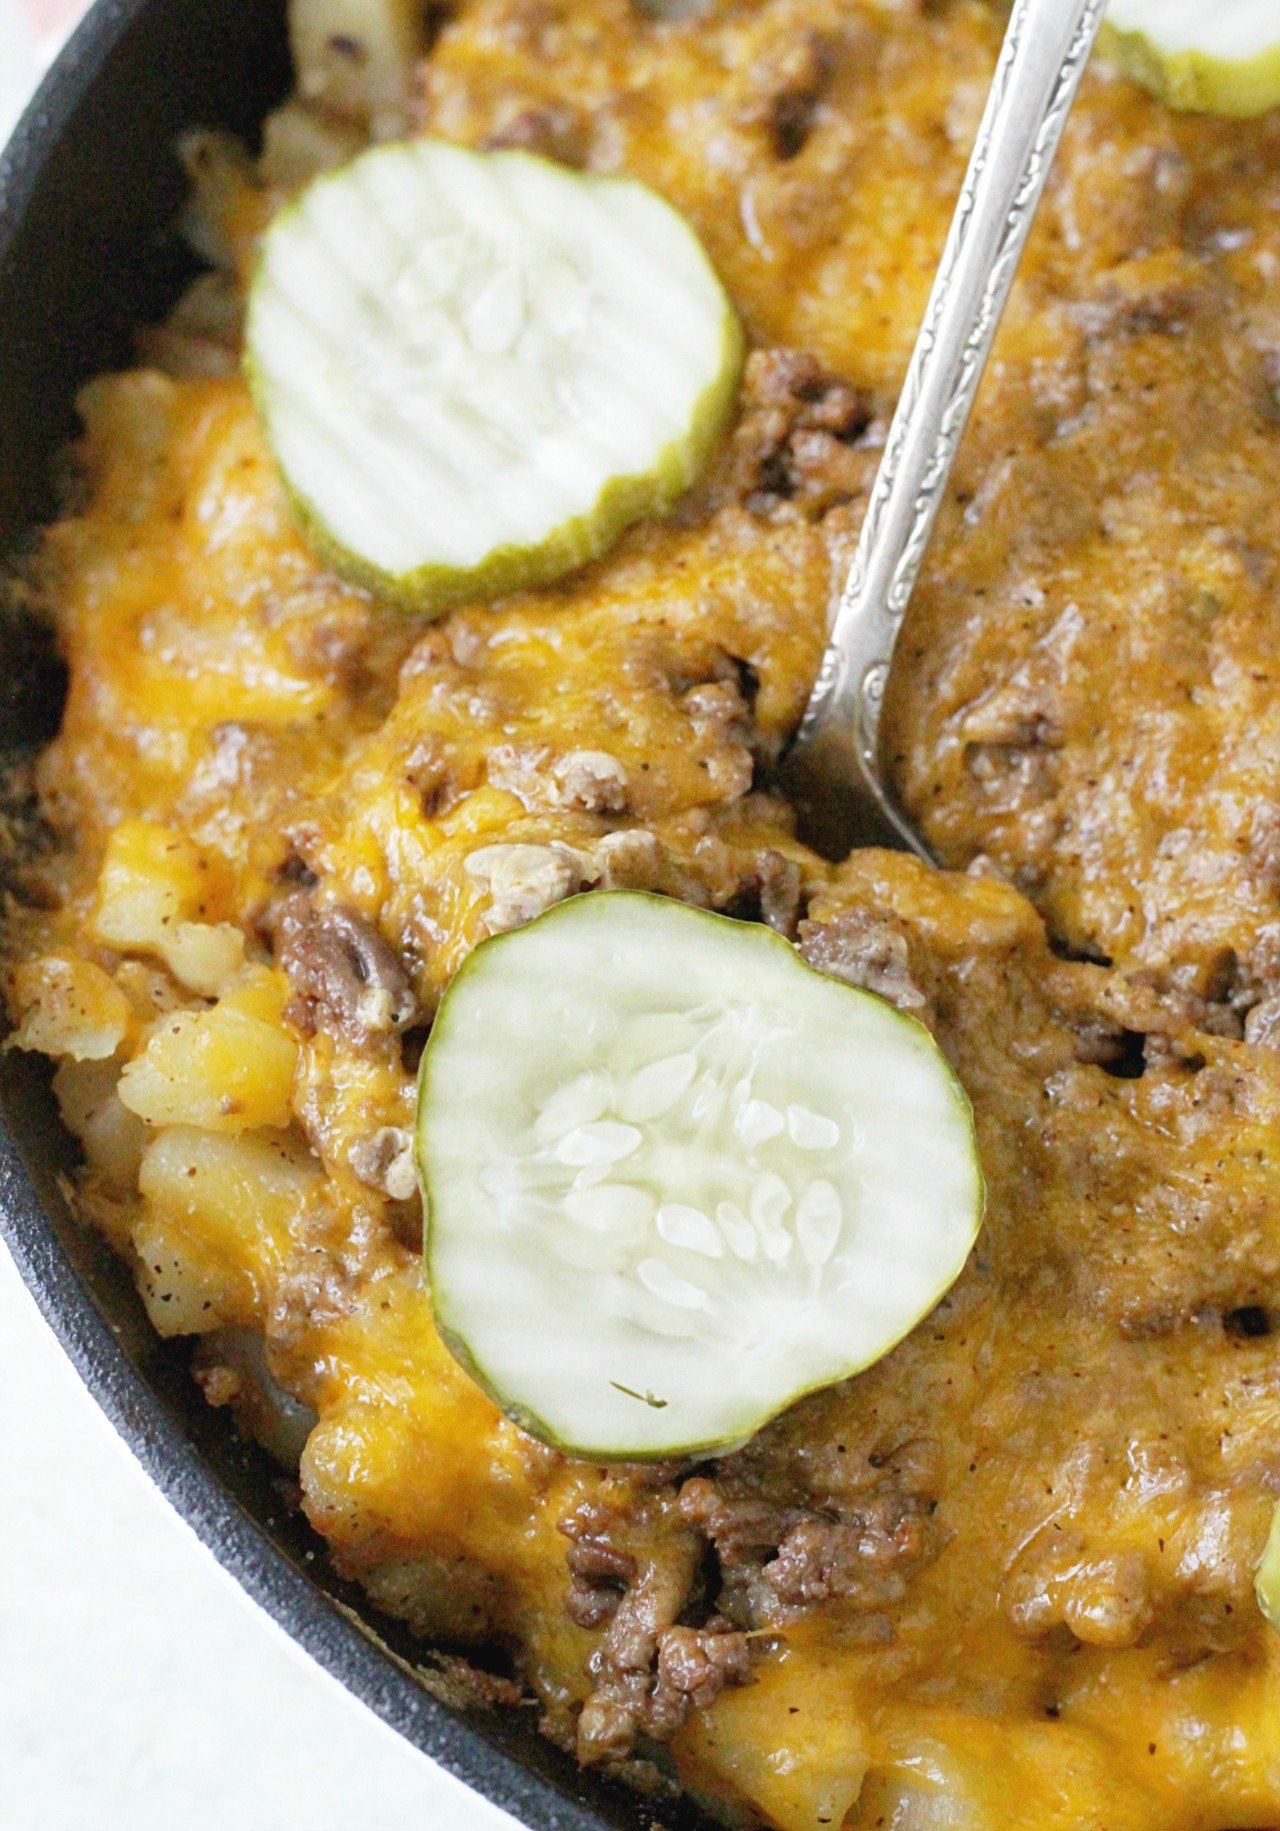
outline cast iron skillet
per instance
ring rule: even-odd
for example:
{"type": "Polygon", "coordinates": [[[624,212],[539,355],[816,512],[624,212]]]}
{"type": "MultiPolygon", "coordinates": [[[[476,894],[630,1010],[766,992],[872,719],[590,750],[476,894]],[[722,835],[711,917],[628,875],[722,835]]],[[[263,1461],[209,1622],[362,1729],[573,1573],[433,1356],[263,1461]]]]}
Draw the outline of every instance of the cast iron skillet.
{"type": "MultiPolygon", "coordinates": [[[[152,1334],[126,1269],[70,1213],[59,1179],[75,1159],[37,1059],[13,1051],[0,1058],[0,1229],[31,1292],[90,1391],[156,1484],[222,1563],[297,1642],[406,1738],[536,1831],[638,1831],[652,1816],[629,1790],[586,1773],[537,1735],[534,1711],[457,1708],[432,1681],[428,1651],[327,1568],[321,1543],[282,1498],[279,1470],[204,1402],[188,1372],[188,1350],[152,1334]]],[[[14,553],[52,511],[55,456],[75,430],[74,395],[92,374],[131,361],[131,327],[159,316],[190,271],[171,226],[184,186],[171,146],[183,127],[222,124],[249,135],[289,83],[282,0],[99,0],[49,75],[0,163],[0,557],[14,553]]],[[[64,688],[54,656],[30,630],[0,619],[0,745],[36,746],[56,730],[64,688]]],[[[691,1806],[663,1802],[662,1818],[672,1826],[705,1823],[691,1806]]]]}

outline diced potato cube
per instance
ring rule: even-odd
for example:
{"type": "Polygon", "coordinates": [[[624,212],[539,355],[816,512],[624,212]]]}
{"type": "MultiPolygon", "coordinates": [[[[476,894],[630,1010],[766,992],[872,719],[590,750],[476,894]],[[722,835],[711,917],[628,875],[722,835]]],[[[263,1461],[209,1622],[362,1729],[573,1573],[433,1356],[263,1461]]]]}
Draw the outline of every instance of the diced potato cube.
{"type": "Polygon", "coordinates": [[[268,116],[265,126],[260,171],[265,182],[282,190],[294,191],[321,173],[335,168],[352,159],[366,142],[358,127],[342,120],[326,116],[303,103],[292,100],[268,116]]]}
{"type": "Polygon", "coordinates": [[[215,997],[226,991],[244,964],[245,950],[244,936],[241,930],[228,922],[214,925],[183,921],[175,926],[162,954],[175,978],[190,991],[206,997],[215,997]]]}
{"type": "Polygon", "coordinates": [[[132,819],[116,828],[109,840],[98,883],[98,899],[92,926],[97,940],[122,951],[146,951],[162,953],[176,924],[202,916],[210,887],[208,870],[193,844],[182,835],[166,827],[132,819]]]}
{"type": "Polygon", "coordinates": [[[220,1329],[205,1337],[195,1358],[196,1376],[207,1400],[214,1405],[232,1404],[238,1425],[265,1448],[285,1468],[296,1474],[303,1448],[316,1420],[315,1413],[278,1383],[268,1365],[263,1337],[253,1329],[220,1329]]]}
{"type": "Polygon", "coordinates": [[[225,990],[244,963],[244,936],[233,924],[199,921],[218,897],[217,873],[186,837],[166,827],[140,821],[126,821],[112,833],[99,877],[97,905],[91,926],[97,939],[116,950],[158,954],[182,986],[202,996],[215,996],[225,990]]]}
{"type": "Polygon", "coordinates": [[[839,1671],[826,1672],[820,1658],[801,1659],[785,1649],[756,1665],[752,1685],[724,1691],[708,1709],[693,1712],[677,1744],[690,1766],[691,1778],[713,1795],[749,1800],[780,1831],[823,1831],[826,1826],[839,1827],[858,1795],[869,1764],[866,1729],[851,1697],[846,1713],[832,1712],[831,1691],[840,1681],[839,1671]]]}
{"type": "Polygon", "coordinates": [[[244,970],[221,1001],[223,1007],[241,1012],[262,1022],[279,1027],[283,1024],[284,1013],[291,996],[289,981],[283,971],[254,964],[244,970]]]}
{"type": "Polygon", "coordinates": [[[138,334],[139,359],[149,367],[174,380],[188,380],[231,377],[239,371],[239,361],[236,353],[219,344],[181,332],[167,324],[148,328],[138,334]]]}
{"type": "MultiPolygon", "coordinates": [[[[82,446],[86,474],[94,478],[95,500],[102,514],[138,525],[153,516],[170,515],[181,510],[182,488],[174,461],[174,440],[182,397],[172,381],[151,369],[134,369],[125,374],[96,376],[77,393],[76,410],[86,432],[82,446]]],[[[94,619],[100,599],[92,592],[68,596],[61,614],[73,619],[65,631],[68,641],[80,640],[80,629],[94,619]]]]}
{"type": "Polygon", "coordinates": [[[114,974],[115,983],[128,999],[139,1029],[148,1030],[157,1017],[187,1006],[190,1001],[164,966],[137,959],[122,961],[114,974]]]}
{"type": "Polygon", "coordinates": [[[176,379],[231,375],[238,372],[243,331],[243,300],[239,288],[230,273],[218,271],[201,274],[186,291],[164,324],[142,328],[137,335],[140,355],[148,365],[176,379]]]}
{"type": "Polygon", "coordinates": [[[118,1096],[118,1065],[112,1061],[80,1061],[65,1059],[54,1076],[53,1088],[64,1123],[81,1144],[89,1169],[112,1195],[127,1196],[136,1192],[139,1169],[148,1134],[141,1120],[125,1108],[118,1096]]]}
{"type": "Polygon", "coordinates": [[[424,41],[422,0],[291,0],[289,11],[291,40],[300,96],[306,102],[369,128],[378,138],[404,131],[412,74],[424,41]]]}
{"type": "Polygon", "coordinates": [[[130,1110],[152,1126],[188,1125],[230,1134],[258,1128],[284,1128],[289,1122],[298,1051],[296,1043],[283,1030],[222,1002],[207,1010],[175,1013],[157,1024],[144,1051],[123,1071],[119,1096],[130,1110]]]}
{"type": "Polygon", "coordinates": [[[185,290],[166,322],[172,330],[187,337],[204,339],[238,354],[243,337],[245,307],[241,290],[227,274],[214,271],[200,274],[185,290]]]}
{"type": "Polygon", "coordinates": [[[256,233],[261,227],[262,201],[248,149],[235,135],[220,131],[194,130],[181,137],[178,150],[189,182],[189,195],[181,217],[182,233],[196,253],[218,271],[241,275],[247,267],[256,233]]]}
{"type": "Polygon", "coordinates": [[[11,987],[13,1003],[21,1018],[9,1046],[80,1061],[99,1061],[113,1056],[131,1028],[132,1012],[128,999],[103,969],[81,955],[52,954],[20,964],[14,972],[11,987]]]}
{"type": "Polygon", "coordinates": [[[322,1179],[319,1167],[303,1148],[285,1139],[238,1138],[180,1127],[162,1131],[145,1151],[139,1181],[146,1214],[134,1233],[140,1289],[154,1324],[162,1334],[172,1335],[261,1322],[270,1308],[272,1288],[288,1257],[292,1233],[322,1179]]]}

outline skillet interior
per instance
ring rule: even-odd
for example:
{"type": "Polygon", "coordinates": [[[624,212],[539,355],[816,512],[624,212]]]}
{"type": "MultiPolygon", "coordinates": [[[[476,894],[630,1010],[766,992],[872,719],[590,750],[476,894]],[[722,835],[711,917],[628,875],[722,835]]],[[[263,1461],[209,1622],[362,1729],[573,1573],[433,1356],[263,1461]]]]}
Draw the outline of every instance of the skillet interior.
{"type": "MultiPolygon", "coordinates": [[[[59,1180],[74,1156],[37,1059],[15,1052],[0,1056],[0,1229],[31,1292],[95,1398],[168,1499],[242,1585],[308,1651],[409,1740],[537,1831],[627,1831],[651,1822],[653,1812],[626,1789],[585,1773],[536,1733],[534,1712],[464,1709],[444,1694],[438,1674],[421,1675],[426,1650],[328,1570],[320,1541],[284,1502],[276,1466],[205,1404],[188,1372],[188,1351],[153,1335],[125,1268],[70,1213],[59,1180]]],[[[225,125],[249,134],[289,82],[282,5],[242,0],[195,8],[186,0],[100,0],[55,66],[0,163],[0,554],[16,552],[52,509],[55,456],[74,431],[74,395],[89,376],[130,360],[131,326],[160,316],[189,269],[169,226],[183,192],[183,177],[169,148],[186,125],[225,125]]],[[[30,627],[0,619],[0,741],[7,751],[41,743],[56,729],[63,688],[55,657],[30,627]]],[[[706,1822],[692,1806],[662,1802],[662,1819],[674,1826],[706,1822]]]]}

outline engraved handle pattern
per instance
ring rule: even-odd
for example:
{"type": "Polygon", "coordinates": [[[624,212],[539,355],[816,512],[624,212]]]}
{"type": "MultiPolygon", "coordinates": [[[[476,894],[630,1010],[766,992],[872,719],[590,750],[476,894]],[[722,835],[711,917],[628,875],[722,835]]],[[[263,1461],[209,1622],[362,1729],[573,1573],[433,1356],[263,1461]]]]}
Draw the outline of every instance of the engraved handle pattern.
{"type": "Polygon", "coordinates": [[[892,652],[1040,197],[1105,9],[1106,0],[1015,0],[996,73],[918,340],[909,367],[823,662],[792,753],[813,778],[824,752],[827,775],[851,778],[829,782],[831,790],[873,796],[879,812],[918,851],[921,845],[887,797],[879,778],[878,724],[892,652]]]}

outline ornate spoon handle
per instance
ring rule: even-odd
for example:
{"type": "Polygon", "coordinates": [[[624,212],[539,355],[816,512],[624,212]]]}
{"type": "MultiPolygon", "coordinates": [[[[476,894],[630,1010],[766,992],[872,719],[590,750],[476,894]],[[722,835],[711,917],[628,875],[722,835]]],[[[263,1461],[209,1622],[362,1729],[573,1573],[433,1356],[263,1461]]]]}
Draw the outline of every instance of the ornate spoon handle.
{"type": "Polygon", "coordinates": [[[783,773],[808,837],[834,857],[858,843],[905,844],[923,857],[927,852],[881,781],[878,746],[880,712],[893,649],[1040,197],[1103,14],[1107,0],[1015,0],[988,102],[886,446],[821,670],[783,773]]]}

